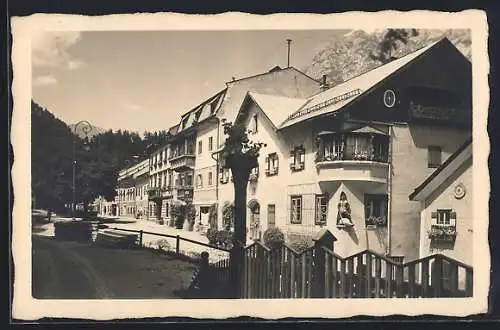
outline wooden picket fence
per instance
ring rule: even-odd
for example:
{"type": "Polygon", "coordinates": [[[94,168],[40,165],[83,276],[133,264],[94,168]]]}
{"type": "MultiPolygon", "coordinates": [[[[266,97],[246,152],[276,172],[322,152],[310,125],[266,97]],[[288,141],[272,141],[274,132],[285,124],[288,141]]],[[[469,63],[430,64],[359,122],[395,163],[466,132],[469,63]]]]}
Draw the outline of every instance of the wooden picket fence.
{"type": "Polygon", "coordinates": [[[322,246],[312,247],[300,253],[287,245],[271,250],[259,242],[255,243],[245,248],[245,263],[241,297],[246,299],[269,298],[383,298],[404,297],[408,298],[427,297],[472,297],[472,279],[473,269],[469,266],[440,254],[437,254],[405,263],[398,263],[369,249],[345,258],[322,246]]]}

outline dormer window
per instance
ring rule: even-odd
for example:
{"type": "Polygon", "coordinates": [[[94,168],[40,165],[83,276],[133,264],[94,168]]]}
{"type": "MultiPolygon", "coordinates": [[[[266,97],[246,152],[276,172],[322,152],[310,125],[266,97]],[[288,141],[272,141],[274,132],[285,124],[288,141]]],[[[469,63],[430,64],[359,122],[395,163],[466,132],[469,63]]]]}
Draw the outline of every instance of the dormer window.
{"type": "Polygon", "coordinates": [[[290,155],[292,159],[292,161],[290,165],[290,169],[295,172],[296,171],[300,171],[304,169],[305,167],[305,148],[302,146],[296,146],[290,153],[290,155]]]}
{"type": "Polygon", "coordinates": [[[271,153],[266,157],[265,162],[266,163],[265,172],[267,176],[277,175],[278,173],[279,162],[277,153],[271,153]]]}

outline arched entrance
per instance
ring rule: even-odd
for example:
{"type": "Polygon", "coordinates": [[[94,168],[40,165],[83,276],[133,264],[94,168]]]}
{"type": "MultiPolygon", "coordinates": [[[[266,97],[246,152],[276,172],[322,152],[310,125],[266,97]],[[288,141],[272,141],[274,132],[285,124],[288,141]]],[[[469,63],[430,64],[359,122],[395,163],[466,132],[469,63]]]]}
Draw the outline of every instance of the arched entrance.
{"type": "Polygon", "coordinates": [[[260,239],[261,234],[260,217],[260,206],[259,202],[255,199],[251,199],[248,203],[247,205],[250,211],[249,231],[249,235],[250,239],[257,240],[255,239],[260,239]]]}

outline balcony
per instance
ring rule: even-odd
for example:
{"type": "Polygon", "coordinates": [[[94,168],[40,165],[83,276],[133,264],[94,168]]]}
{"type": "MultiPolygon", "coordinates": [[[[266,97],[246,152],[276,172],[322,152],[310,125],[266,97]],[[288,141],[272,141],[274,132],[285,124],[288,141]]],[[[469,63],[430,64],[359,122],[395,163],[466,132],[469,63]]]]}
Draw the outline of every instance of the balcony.
{"type": "Polygon", "coordinates": [[[193,196],[193,186],[187,185],[177,185],[173,187],[177,192],[177,199],[182,200],[188,202],[192,200],[193,196]]]}
{"type": "Polygon", "coordinates": [[[387,183],[388,167],[388,153],[389,141],[388,136],[382,134],[366,133],[324,133],[318,136],[318,149],[315,160],[320,182],[337,181],[361,181],[383,183],[387,183]]]}
{"type": "Polygon", "coordinates": [[[162,188],[158,187],[149,188],[148,191],[148,198],[150,199],[154,199],[171,198],[172,196],[172,191],[171,187],[167,186],[162,188]]]}
{"type": "Polygon", "coordinates": [[[175,156],[169,159],[171,169],[177,172],[181,172],[189,169],[193,169],[195,165],[195,155],[193,154],[180,154],[182,155],[175,156]]]}

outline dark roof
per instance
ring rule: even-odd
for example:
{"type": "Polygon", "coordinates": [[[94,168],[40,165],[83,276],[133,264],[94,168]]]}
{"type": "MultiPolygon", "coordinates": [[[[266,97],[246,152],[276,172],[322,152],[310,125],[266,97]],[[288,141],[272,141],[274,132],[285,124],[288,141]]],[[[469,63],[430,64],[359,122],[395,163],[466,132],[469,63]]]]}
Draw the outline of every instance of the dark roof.
{"type": "Polygon", "coordinates": [[[258,74],[237,79],[227,82],[225,83],[227,84],[241,81],[254,78],[257,77],[267,75],[271,73],[282,71],[291,70],[293,70],[305,76],[310,79],[319,83],[319,80],[315,79],[301,71],[291,66],[286,68],[282,68],[278,66],[277,66],[266,72],[258,74]]]}
{"type": "Polygon", "coordinates": [[[175,125],[169,128],[168,133],[173,134],[171,135],[175,135],[178,131],[178,127],[179,129],[180,124],[176,124],[178,125],[175,125]]]}
{"type": "Polygon", "coordinates": [[[430,182],[450,164],[472,143],[472,136],[440,166],[420,185],[414,190],[414,192],[409,195],[409,199],[411,200],[427,186],[430,182]]]}

